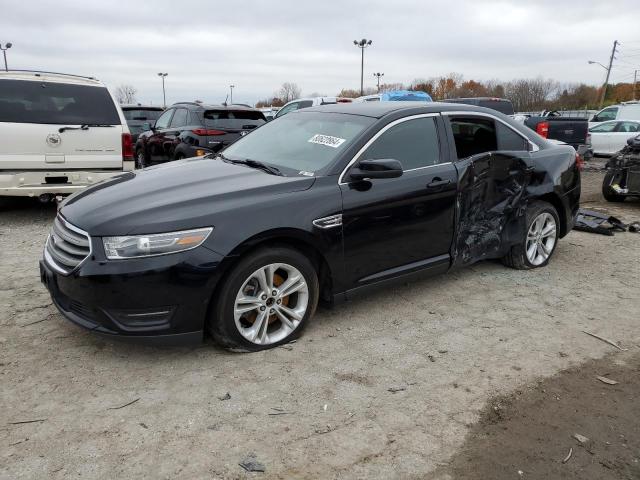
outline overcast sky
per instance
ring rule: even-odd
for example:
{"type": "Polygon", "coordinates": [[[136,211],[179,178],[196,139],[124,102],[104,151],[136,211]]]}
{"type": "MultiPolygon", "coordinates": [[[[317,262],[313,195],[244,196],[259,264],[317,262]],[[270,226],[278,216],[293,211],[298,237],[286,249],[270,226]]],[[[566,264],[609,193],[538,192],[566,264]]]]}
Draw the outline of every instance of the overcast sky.
{"type": "Polygon", "coordinates": [[[336,94],[341,88],[360,88],[360,50],[353,45],[353,39],[370,38],[374,44],[365,51],[365,86],[375,86],[374,71],[384,72],[386,82],[404,82],[457,72],[469,79],[508,79],[541,76],[568,82],[602,83],[606,72],[600,66],[587,64],[587,59],[607,63],[614,39],[622,43],[612,74],[613,81],[632,81],[634,68],[640,68],[640,37],[638,0],[512,0],[395,1],[353,0],[311,2],[299,0],[181,1],[55,1],[21,0],[4,2],[0,10],[0,43],[12,42],[14,46],[8,53],[9,68],[58,71],[99,77],[113,89],[124,82],[137,87],[139,101],[162,103],[161,82],[156,73],[167,72],[167,102],[201,99],[211,103],[224,101],[229,84],[235,84],[234,101],[251,103],[271,95],[285,80],[297,83],[304,93],[336,94]]]}

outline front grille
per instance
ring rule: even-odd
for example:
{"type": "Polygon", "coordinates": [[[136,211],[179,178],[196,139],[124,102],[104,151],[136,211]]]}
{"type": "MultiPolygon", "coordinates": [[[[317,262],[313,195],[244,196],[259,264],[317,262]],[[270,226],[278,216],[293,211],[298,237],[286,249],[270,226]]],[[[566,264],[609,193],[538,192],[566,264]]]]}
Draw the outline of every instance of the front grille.
{"type": "Polygon", "coordinates": [[[44,251],[48,254],[48,260],[52,267],[63,273],[69,273],[90,255],[90,239],[87,233],[71,225],[58,215],[55,220],[44,251]]]}

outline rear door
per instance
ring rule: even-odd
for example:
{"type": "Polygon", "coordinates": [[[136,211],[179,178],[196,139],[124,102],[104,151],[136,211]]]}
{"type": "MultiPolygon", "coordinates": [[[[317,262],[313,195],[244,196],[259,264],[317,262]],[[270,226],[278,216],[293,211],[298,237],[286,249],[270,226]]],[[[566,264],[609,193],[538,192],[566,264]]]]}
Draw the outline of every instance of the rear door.
{"type": "Polygon", "coordinates": [[[266,123],[266,118],[262,112],[255,110],[243,110],[223,109],[215,110],[211,109],[203,112],[203,124],[205,127],[207,135],[206,146],[216,152],[233,143],[243,136],[248,134],[255,129],[266,123]]]}
{"type": "Polygon", "coordinates": [[[609,121],[598,125],[590,129],[591,137],[591,143],[593,152],[597,154],[605,154],[611,152],[612,148],[613,134],[617,126],[617,122],[613,121],[609,121]]]}
{"type": "Polygon", "coordinates": [[[640,131],[640,123],[631,121],[618,121],[615,131],[610,136],[611,140],[610,149],[610,153],[614,153],[620,150],[627,145],[627,139],[637,136],[640,131]]]}
{"type": "Polygon", "coordinates": [[[123,125],[119,112],[111,95],[104,86],[29,80],[1,79],[0,84],[0,170],[35,170],[78,169],[85,170],[122,168],[122,134],[129,130],[123,125]],[[79,128],[93,123],[100,126],[79,128]]]}

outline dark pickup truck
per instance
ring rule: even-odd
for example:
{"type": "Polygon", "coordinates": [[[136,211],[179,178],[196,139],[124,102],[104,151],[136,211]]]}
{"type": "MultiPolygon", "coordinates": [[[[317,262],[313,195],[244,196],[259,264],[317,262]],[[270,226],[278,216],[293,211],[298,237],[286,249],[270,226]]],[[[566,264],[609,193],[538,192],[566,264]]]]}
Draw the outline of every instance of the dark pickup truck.
{"type": "Polygon", "coordinates": [[[577,150],[582,146],[587,145],[588,125],[588,119],[586,118],[560,116],[559,112],[551,111],[549,112],[544,112],[539,116],[531,116],[524,119],[524,124],[546,139],[556,140],[571,145],[577,150]]]}

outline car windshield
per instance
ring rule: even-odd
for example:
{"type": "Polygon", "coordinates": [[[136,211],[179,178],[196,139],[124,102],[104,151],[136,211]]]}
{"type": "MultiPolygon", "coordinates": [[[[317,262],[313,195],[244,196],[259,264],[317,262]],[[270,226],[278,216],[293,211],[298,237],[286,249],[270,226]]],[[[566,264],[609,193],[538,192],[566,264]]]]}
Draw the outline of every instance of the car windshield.
{"type": "Polygon", "coordinates": [[[117,125],[121,124],[114,102],[107,89],[103,87],[51,82],[44,82],[13,80],[0,80],[0,122],[73,125],[80,124],[96,124],[117,125]]]}
{"type": "Polygon", "coordinates": [[[163,110],[159,109],[128,109],[123,111],[124,115],[127,120],[141,120],[143,121],[152,120],[156,121],[163,112],[163,110]]]}
{"type": "Polygon", "coordinates": [[[287,174],[298,174],[305,175],[322,173],[349,145],[363,130],[375,122],[375,118],[344,114],[313,112],[301,112],[277,118],[227,148],[224,152],[224,156],[233,159],[250,159],[276,166],[287,174]]]}

